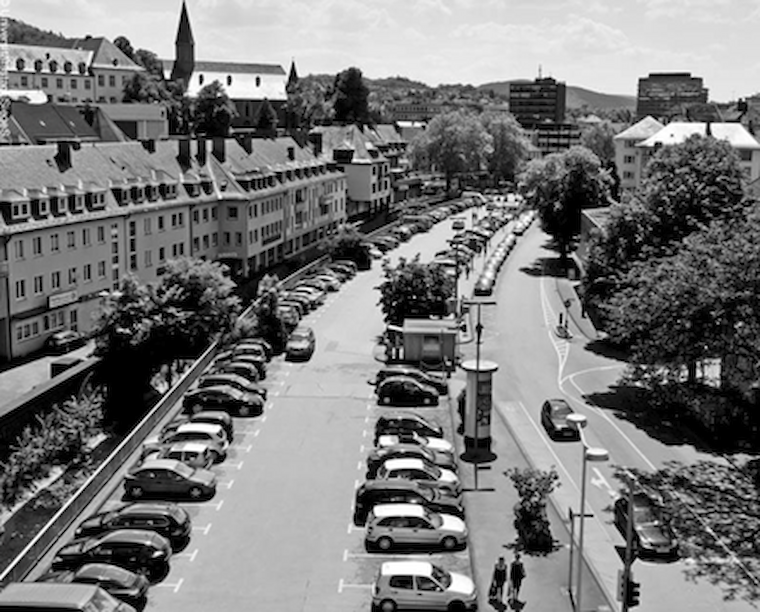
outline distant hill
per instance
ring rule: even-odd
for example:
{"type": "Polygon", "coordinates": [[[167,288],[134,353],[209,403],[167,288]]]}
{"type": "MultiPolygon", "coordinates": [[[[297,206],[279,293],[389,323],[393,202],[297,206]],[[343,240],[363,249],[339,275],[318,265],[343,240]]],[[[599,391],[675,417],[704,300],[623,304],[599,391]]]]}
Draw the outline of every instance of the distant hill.
{"type": "MultiPolygon", "coordinates": [[[[599,93],[581,87],[566,85],[566,108],[571,109],[586,106],[593,109],[627,109],[634,110],[636,105],[636,96],[631,96],[599,93]]],[[[488,83],[478,86],[479,90],[492,90],[501,95],[508,96],[510,83],[520,83],[531,82],[526,79],[488,83]]]]}
{"type": "Polygon", "coordinates": [[[51,31],[45,31],[19,20],[11,18],[8,21],[8,42],[12,44],[57,47],[70,48],[75,40],[67,38],[60,33],[55,33],[51,31]]]}

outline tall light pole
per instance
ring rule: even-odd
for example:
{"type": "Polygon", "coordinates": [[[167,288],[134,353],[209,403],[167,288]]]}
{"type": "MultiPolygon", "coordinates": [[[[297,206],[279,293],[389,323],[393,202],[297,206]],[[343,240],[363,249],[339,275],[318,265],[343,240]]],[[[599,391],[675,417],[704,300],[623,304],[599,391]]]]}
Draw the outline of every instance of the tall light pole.
{"type": "MultiPolygon", "coordinates": [[[[578,549],[578,568],[575,600],[574,598],[576,612],[582,612],[582,580],[585,513],[585,504],[587,472],[587,462],[603,462],[609,460],[609,454],[606,449],[590,447],[586,443],[583,429],[587,424],[587,418],[583,415],[574,413],[567,416],[567,422],[578,431],[583,450],[582,461],[581,492],[579,520],[580,518],[578,549]]],[[[568,585],[570,593],[572,598],[572,585],[568,585]]]]}
{"type": "Polygon", "coordinates": [[[449,245],[454,247],[455,253],[456,266],[455,287],[455,291],[454,295],[455,301],[455,313],[458,318],[461,310],[459,306],[459,288],[460,266],[460,260],[459,258],[460,252],[459,248],[460,242],[453,239],[447,240],[449,245]]]}

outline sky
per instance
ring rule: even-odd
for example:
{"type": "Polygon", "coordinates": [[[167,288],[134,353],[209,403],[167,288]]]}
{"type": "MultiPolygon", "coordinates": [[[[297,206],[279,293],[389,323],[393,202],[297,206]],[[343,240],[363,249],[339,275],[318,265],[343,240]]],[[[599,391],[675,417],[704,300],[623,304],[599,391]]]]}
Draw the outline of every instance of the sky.
{"type": "MultiPolygon", "coordinates": [[[[286,71],[294,58],[300,75],[334,73],[356,65],[368,79],[401,75],[431,85],[459,83],[477,85],[489,82],[550,76],[571,85],[609,94],[636,95],[638,79],[652,72],[689,72],[704,79],[711,101],[724,102],[760,92],[760,45],[755,43],[760,22],[760,0],[187,0],[197,59],[280,64],[286,71]]],[[[182,0],[0,0],[0,13],[69,37],[104,36],[112,40],[122,34],[137,48],[149,49],[162,58],[172,58],[182,0]]]]}

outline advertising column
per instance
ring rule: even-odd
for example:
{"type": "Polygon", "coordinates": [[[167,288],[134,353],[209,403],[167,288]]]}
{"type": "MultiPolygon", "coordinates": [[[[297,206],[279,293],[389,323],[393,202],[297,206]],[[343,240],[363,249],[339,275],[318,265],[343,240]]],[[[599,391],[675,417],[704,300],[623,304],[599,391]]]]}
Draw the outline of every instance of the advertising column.
{"type": "Polygon", "coordinates": [[[492,386],[492,376],[498,370],[498,366],[495,362],[484,360],[467,360],[460,365],[467,374],[466,389],[466,399],[464,419],[464,439],[467,452],[476,452],[483,451],[490,452],[491,442],[492,386]]]}

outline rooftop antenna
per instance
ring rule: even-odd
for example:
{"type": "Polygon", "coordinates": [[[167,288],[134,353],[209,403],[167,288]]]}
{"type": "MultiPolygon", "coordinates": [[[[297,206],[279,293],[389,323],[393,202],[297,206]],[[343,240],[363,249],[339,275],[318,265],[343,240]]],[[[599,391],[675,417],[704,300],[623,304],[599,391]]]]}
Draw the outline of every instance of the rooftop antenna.
{"type": "Polygon", "coordinates": [[[538,76],[539,81],[542,77],[542,68],[541,64],[539,64],[538,75],[538,76]]]}

